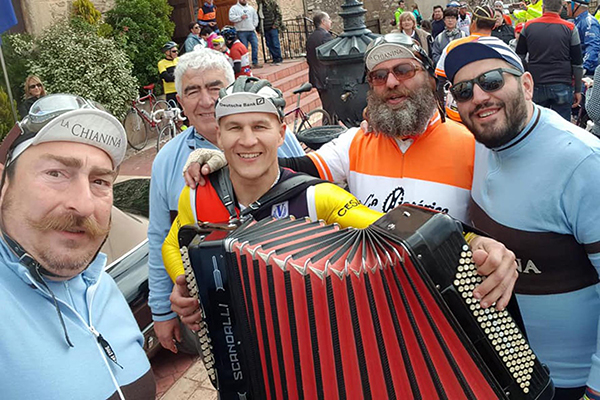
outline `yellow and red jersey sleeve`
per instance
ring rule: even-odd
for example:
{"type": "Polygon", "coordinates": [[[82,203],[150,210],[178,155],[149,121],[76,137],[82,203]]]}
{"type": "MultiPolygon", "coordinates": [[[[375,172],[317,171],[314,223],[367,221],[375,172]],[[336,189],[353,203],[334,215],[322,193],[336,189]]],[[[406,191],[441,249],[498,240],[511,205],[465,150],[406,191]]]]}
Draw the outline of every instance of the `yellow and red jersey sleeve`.
{"type": "Polygon", "coordinates": [[[196,219],[193,212],[191,198],[195,193],[186,185],[180,194],[178,206],[178,214],[174,221],[168,234],[163,244],[162,249],[163,262],[168,273],[174,282],[177,276],[184,274],[184,269],[181,257],[178,235],[179,229],[183,226],[196,223],[196,219]]]}

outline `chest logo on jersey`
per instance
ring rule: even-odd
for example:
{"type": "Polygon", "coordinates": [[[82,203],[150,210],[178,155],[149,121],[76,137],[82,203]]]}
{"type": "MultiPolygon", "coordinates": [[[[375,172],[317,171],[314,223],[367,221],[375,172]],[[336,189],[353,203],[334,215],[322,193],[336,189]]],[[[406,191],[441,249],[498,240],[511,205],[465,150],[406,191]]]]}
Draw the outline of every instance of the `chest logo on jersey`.
{"type": "Polygon", "coordinates": [[[543,272],[542,271],[538,269],[532,260],[527,260],[524,267],[521,259],[517,258],[516,260],[517,264],[517,269],[519,273],[523,273],[528,274],[532,273],[535,274],[540,274],[543,272]]]}
{"type": "Polygon", "coordinates": [[[286,202],[279,203],[272,206],[271,216],[276,219],[280,219],[285,218],[289,216],[289,205],[288,201],[284,201],[286,202]]]}
{"type": "MultiPolygon", "coordinates": [[[[386,213],[399,205],[406,203],[426,208],[445,213],[449,212],[449,208],[438,205],[436,201],[428,202],[422,199],[419,202],[415,201],[409,202],[404,200],[405,196],[405,189],[401,186],[394,189],[387,195],[383,201],[381,208],[384,213],[386,213]]],[[[375,208],[380,204],[380,199],[372,192],[363,203],[370,208],[375,208]]]]}

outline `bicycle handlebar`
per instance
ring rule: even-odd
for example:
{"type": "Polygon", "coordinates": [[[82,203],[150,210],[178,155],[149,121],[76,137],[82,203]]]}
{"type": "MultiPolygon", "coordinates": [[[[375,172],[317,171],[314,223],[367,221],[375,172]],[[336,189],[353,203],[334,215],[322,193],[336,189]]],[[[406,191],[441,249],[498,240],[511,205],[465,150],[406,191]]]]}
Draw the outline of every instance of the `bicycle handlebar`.
{"type": "Polygon", "coordinates": [[[185,119],[181,115],[182,111],[179,108],[175,107],[174,108],[164,109],[159,109],[154,112],[152,116],[152,120],[156,123],[160,123],[163,118],[165,118],[169,121],[167,122],[176,121],[182,121],[185,119]]]}

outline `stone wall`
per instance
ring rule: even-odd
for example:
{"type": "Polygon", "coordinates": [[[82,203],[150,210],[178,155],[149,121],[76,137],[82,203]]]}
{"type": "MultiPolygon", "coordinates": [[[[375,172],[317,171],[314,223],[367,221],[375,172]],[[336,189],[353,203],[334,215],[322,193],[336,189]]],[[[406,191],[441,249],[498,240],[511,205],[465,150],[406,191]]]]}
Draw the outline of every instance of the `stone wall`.
{"type": "MultiPolygon", "coordinates": [[[[23,17],[26,31],[35,35],[40,33],[46,28],[69,15],[72,0],[20,0],[22,5],[23,17]]],[[[91,0],[98,10],[103,13],[112,8],[114,4],[114,0],[91,0]]]]}
{"type": "MultiPolygon", "coordinates": [[[[394,17],[394,13],[398,6],[397,1],[391,0],[363,0],[363,7],[367,12],[365,16],[366,21],[380,19],[381,33],[387,33],[394,29],[390,24],[394,17]]],[[[337,14],[342,10],[341,5],[345,2],[342,0],[306,0],[309,17],[312,15],[312,11],[320,10],[328,13],[332,19],[333,23],[332,30],[340,34],[343,30],[342,19],[337,14]]],[[[419,0],[417,3],[424,19],[430,19],[432,12],[433,5],[439,4],[445,7],[447,0],[419,0]]],[[[406,0],[405,4],[408,10],[412,10],[412,5],[416,3],[410,0],[406,0]]]]}

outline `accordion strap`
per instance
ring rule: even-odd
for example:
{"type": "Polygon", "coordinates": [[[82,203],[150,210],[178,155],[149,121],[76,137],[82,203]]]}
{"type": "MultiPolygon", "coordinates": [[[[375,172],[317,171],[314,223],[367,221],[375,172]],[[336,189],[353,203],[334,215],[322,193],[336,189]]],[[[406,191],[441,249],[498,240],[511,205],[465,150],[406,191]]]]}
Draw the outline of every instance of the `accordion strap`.
{"type": "MultiPolygon", "coordinates": [[[[293,173],[295,174],[286,179],[280,181],[271,188],[262,196],[257,200],[249,205],[245,210],[240,213],[240,220],[274,204],[296,196],[308,187],[326,181],[301,173],[293,173]]],[[[214,188],[228,212],[232,221],[238,218],[235,203],[236,203],[234,190],[229,175],[229,169],[226,167],[217,171],[209,177],[214,188]]]]}

